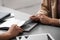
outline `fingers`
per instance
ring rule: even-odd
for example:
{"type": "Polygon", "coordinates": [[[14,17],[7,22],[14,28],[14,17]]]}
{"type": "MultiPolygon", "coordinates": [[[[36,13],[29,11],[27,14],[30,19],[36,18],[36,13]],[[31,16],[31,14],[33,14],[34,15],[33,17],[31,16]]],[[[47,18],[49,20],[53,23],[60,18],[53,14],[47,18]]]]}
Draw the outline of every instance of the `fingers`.
{"type": "Polygon", "coordinates": [[[45,17],[42,15],[41,14],[40,19],[43,19],[45,17]]]}
{"type": "Polygon", "coordinates": [[[33,20],[35,20],[39,17],[33,15],[34,16],[29,17],[33,20]]]}
{"type": "Polygon", "coordinates": [[[32,20],[37,22],[40,21],[39,16],[35,15],[34,15],[30,17],[32,20]]]}
{"type": "Polygon", "coordinates": [[[20,28],[20,26],[16,26],[18,25],[14,24],[11,26],[11,30],[15,30],[19,32],[23,32],[23,30],[24,29],[20,28]]]}
{"type": "Polygon", "coordinates": [[[42,19],[47,15],[42,14],[40,15],[40,19],[42,19]]]}
{"type": "Polygon", "coordinates": [[[38,15],[34,15],[30,17],[32,20],[37,20],[37,17],[38,19],[43,17],[40,17],[45,15],[43,14],[36,14],[38,15]]]}
{"type": "Polygon", "coordinates": [[[17,25],[17,29],[19,32],[23,32],[24,30],[18,26],[17,25]]]}
{"type": "Polygon", "coordinates": [[[16,30],[21,33],[22,31],[23,33],[23,29],[21,28],[20,27],[20,26],[16,26],[16,30]]]}
{"type": "Polygon", "coordinates": [[[23,32],[23,29],[19,28],[21,29],[17,30],[21,33],[23,32]]]}
{"type": "Polygon", "coordinates": [[[35,17],[34,15],[29,18],[34,19],[35,19],[36,15],[35,17]]]}

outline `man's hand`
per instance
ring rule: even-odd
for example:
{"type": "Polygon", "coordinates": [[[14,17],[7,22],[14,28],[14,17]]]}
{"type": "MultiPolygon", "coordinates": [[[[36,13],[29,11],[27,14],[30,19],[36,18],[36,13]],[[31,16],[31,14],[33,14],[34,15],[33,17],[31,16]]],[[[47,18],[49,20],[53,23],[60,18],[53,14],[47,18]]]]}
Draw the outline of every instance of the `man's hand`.
{"type": "Polygon", "coordinates": [[[18,26],[14,24],[9,28],[9,30],[8,31],[2,34],[0,34],[0,40],[9,40],[9,39],[17,36],[18,34],[23,32],[23,29],[22,29],[18,26]]]}
{"type": "Polygon", "coordinates": [[[10,33],[10,36],[11,38],[17,36],[18,34],[23,32],[23,29],[22,29],[18,26],[14,24],[14,25],[11,26],[7,32],[9,35],[10,33]]]}

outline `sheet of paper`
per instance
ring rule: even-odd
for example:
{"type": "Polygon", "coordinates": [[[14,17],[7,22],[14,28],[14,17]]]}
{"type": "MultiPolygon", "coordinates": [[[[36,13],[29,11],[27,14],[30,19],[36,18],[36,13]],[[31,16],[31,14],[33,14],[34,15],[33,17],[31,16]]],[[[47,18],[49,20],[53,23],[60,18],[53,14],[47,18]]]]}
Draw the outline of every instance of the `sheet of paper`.
{"type": "Polygon", "coordinates": [[[38,35],[31,35],[27,36],[29,35],[25,36],[17,37],[17,40],[48,40],[47,35],[40,35],[36,34],[38,35]]]}
{"type": "Polygon", "coordinates": [[[0,23],[0,27],[11,27],[12,24],[17,24],[19,26],[23,25],[25,22],[26,21],[22,21],[14,18],[11,18],[9,19],[5,22],[1,24],[0,23]]]}

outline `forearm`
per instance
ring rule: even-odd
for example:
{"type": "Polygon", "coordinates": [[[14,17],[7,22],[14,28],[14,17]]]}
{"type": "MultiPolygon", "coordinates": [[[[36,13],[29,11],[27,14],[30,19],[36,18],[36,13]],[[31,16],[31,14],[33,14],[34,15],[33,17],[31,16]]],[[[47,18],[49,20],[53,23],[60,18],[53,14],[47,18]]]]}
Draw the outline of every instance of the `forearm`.
{"type": "Polygon", "coordinates": [[[6,31],[6,33],[0,34],[0,40],[9,40],[10,37],[11,39],[10,35],[10,33],[9,35],[6,31]]]}
{"type": "Polygon", "coordinates": [[[56,19],[52,18],[50,23],[51,25],[60,26],[59,21],[59,19],[56,19]]]}

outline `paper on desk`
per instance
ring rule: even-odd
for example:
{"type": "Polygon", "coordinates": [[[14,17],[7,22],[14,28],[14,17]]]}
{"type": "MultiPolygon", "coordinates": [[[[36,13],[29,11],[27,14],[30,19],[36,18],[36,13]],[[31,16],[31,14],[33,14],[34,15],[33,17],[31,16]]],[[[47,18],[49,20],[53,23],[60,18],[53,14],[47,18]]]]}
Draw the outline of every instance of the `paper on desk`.
{"type": "Polygon", "coordinates": [[[26,21],[22,21],[14,18],[11,18],[9,19],[5,22],[1,24],[0,23],[0,27],[11,27],[12,24],[17,24],[19,26],[23,25],[25,22],[26,21]]]}
{"type": "Polygon", "coordinates": [[[35,35],[30,35],[24,36],[16,37],[17,40],[48,40],[48,39],[47,35],[43,34],[37,34],[35,35]]]}

